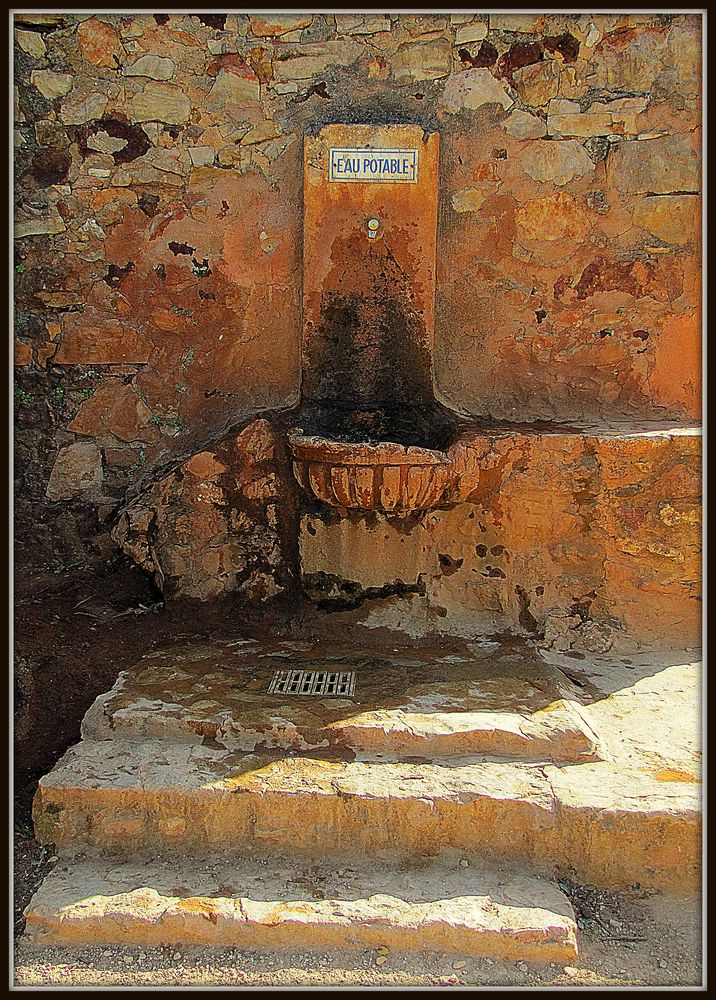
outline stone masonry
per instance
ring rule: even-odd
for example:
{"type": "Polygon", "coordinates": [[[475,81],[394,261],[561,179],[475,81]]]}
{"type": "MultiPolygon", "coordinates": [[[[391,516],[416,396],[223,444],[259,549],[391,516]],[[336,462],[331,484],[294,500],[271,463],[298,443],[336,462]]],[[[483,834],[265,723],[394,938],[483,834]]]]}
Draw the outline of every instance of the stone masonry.
{"type": "Polygon", "coordinates": [[[232,429],[267,411],[294,406],[300,390],[302,175],[302,136],[332,121],[414,122],[441,133],[434,367],[437,397],[467,415],[521,421],[695,420],[700,400],[700,210],[701,32],[699,15],[653,14],[448,15],[22,14],[15,18],[16,285],[15,393],[19,457],[17,519],[34,525],[34,550],[18,550],[32,564],[56,564],[107,552],[107,530],[122,503],[232,429]]]}

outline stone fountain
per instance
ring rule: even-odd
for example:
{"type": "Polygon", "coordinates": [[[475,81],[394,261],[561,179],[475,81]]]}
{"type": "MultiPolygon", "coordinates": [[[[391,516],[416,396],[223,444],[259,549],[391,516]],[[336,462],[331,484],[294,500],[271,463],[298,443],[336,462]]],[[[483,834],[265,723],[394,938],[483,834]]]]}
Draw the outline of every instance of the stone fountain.
{"type": "Polygon", "coordinates": [[[295,475],[302,487],[320,501],[340,508],[394,512],[431,509],[445,502],[455,484],[457,471],[446,446],[454,436],[457,417],[434,399],[432,367],[435,288],[439,135],[416,125],[333,125],[304,140],[304,315],[301,423],[289,436],[295,475]]]}

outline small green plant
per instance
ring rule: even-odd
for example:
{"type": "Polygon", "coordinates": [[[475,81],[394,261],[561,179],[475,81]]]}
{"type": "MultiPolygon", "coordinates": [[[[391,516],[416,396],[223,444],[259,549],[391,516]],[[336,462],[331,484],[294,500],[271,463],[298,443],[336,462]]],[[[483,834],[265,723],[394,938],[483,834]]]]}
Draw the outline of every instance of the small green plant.
{"type": "Polygon", "coordinates": [[[169,427],[176,431],[179,435],[187,432],[189,428],[186,422],[179,418],[170,418],[165,421],[165,426],[169,427]]]}
{"type": "Polygon", "coordinates": [[[170,307],[170,311],[174,314],[183,316],[189,318],[193,318],[194,314],[193,310],[182,307],[178,305],[174,305],[170,307]]]}
{"type": "Polygon", "coordinates": [[[20,263],[16,265],[15,269],[17,273],[22,274],[25,272],[26,268],[24,264],[20,263]]]}
{"type": "Polygon", "coordinates": [[[15,385],[14,390],[14,395],[15,399],[19,404],[28,405],[34,401],[34,397],[29,393],[20,387],[15,385]]]}
{"type": "Polygon", "coordinates": [[[177,417],[163,417],[153,414],[149,419],[149,423],[162,429],[169,429],[173,430],[178,434],[187,432],[189,428],[185,421],[177,417]]]}
{"type": "Polygon", "coordinates": [[[29,839],[34,836],[34,831],[31,823],[23,818],[21,818],[16,821],[15,826],[16,831],[24,838],[29,839]]]}
{"type": "Polygon", "coordinates": [[[183,371],[194,363],[196,352],[194,347],[190,345],[181,353],[179,360],[179,367],[180,371],[183,371]]]}

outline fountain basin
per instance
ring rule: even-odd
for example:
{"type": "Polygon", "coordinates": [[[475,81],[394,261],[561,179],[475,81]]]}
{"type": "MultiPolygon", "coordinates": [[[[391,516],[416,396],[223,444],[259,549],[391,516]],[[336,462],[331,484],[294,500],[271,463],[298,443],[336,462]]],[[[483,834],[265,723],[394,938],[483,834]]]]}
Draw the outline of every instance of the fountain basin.
{"type": "Polygon", "coordinates": [[[456,474],[454,464],[445,452],[390,442],[382,442],[377,444],[340,442],[318,436],[309,436],[297,431],[289,434],[289,444],[292,452],[294,473],[299,483],[310,495],[331,506],[350,509],[402,512],[431,509],[440,505],[455,482],[456,474]]]}

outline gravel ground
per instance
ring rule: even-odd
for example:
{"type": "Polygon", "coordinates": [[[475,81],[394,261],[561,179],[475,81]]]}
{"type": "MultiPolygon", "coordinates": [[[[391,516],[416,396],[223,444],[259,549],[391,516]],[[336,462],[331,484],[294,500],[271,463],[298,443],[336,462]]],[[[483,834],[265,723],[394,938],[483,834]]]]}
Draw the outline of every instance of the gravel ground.
{"type": "Polygon", "coordinates": [[[381,953],[377,950],[287,953],[198,948],[154,948],[89,947],[73,949],[38,949],[22,941],[22,911],[40,880],[54,865],[56,858],[34,841],[27,826],[16,830],[16,945],[14,985],[18,987],[51,986],[310,986],[329,989],[340,987],[531,986],[701,986],[701,902],[649,895],[636,888],[616,894],[565,882],[559,883],[572,900],[580,926],[580,958],[576,967],[547,966],[438,954],[381,953]]]}
{"type": "MultiPolygon", "coordinates": [[[[582,935],[582,953],[578,967],[545,966],[438,955],[335,951],[331,953],[295,953],[197,949],[146,949],[94,948],[36,951],[22,945],[18,949],[15,982],[18,986],[58,985],[75,986],[145,985],[286,986],[296,985],[328,988],[355,986],[461,986],[536,985],[619,986],[640,985],[695,986],[700,984],[698,941],[671,943],[668,960],[659,958],[655,940],[641,942],[631,950],[624,944],[608,944],[587,932],[582,935]]],[[[661,928],[657,937],[663,943],[665,928],[661,928]]]]}

